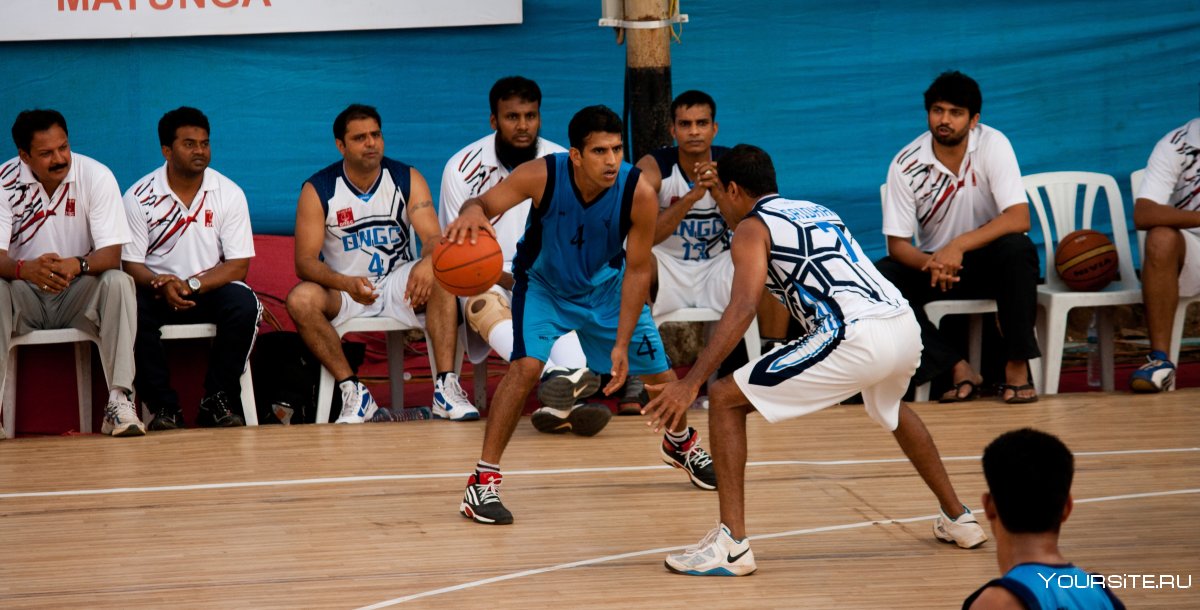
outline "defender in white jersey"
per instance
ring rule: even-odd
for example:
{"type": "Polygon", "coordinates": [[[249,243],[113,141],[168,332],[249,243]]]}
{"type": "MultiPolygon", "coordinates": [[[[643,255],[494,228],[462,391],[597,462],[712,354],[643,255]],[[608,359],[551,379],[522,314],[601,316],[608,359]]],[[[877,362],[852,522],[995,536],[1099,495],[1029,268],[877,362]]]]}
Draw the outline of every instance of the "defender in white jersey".
{"type": "Polygon", "coordinates": [[[125,192],[124,202],[132,237],[122,254],[123,267],[137,285],[138,319],[135,353],[137,369],[135,384],[140,400],[148,405],[155,418],[149,424],[149,430],[166,430],[185,427],[177,393],[172,389],[160,328],[166,324],[213,323],[218,328],[212,347],[196,424],[206,427],[228,427],[245,425],[241,417],[240,382],[257,335],[262,308],[254,292],[245,282],[254,247],[247,201],[241,188],[211,167],[209,119],[197,108],[181,107],[164,114],[157,125],[164,165],[142,178],[125,192]]]}
{"type": "Polygon", "coordinates": [[[914,316],[900,292],[877,272],[836,213],[812,202],[780,199],[771,158],[759,148],[740,144],[724,156],[717,172],[731,203],[730,225],[736,229],[731,248],[735,269],[731,299],[709,343],[685,378],[661,386],[662,392],[645,407],[655,426],[670,426],[687,410],[704,382],[734,346],[754,316],[760,290],[764,284],[805,328],[806,334],[775,349],[710,386],[709,428],[713,441],[722,522],[697,545],[665,559],[667,568],[681,574],[739,576],[753,573],[757,567],[745,533],[744,500],[747,413],[756,410],[773,423],[826,408],[861,392],[868,415],[894,436],[939,501],[942,513],[933,525],[936,538],[972,549],[987,541],[987,536],[958,498],[923,422],[901,399],[921,356],[920,330],[914,316]]]}
{"type": "Polygon", "coordinates": [[[129,396],[134,384],[135,297],[133,280],[119,269],[122,245],[129,242],[129,231],[117,182],[109,169],[93,159],[71,152],[65,118],[55,110],[27,110],[20,113],[11,128],[19,155],[0,166],[0,277],[7,281],[0,281],[0,376],[5,372],[11,338],[42,329],[77,328],[99,336],[102,366],[110,389],[101,432],[115,436],[142,435],[146,431],[129,396]]]}
{"type": "Polygon", "coordinates": [[[461,387],[452,367],[457,346],[457,301],[434,281],[430,257],[441,234],[428,185],[417,169],[385,157],[380,115],[374,107],[354,103],[338,114],[333,127],[335,142],[343,157],[305,181],[298,203],[296,225],[296,271],[302,282],[288,294],[287,308],[308,348],[336,379],[342,394],[342,409],[337,423],[359,423],[372,418],[378,408],[368,389],[353,375],[334,326],[355,317],[389,317],[413,326],[424,326],[431,343],[432,364],[438,372],[435,382],[433,411],[436,416],[461,421],[480,417],[461,387]],[[414,230],[423,242],[423,258],[417,260],[411,234],[414,230]]]}
{"type": "Polygon", "coordinates": [[[1142,182],[1135,196],[1133,219],[1137,229],[1147,231],[1143,253],[1142,287],[1151,352],[1147,363],[1134,372],[1130,386],[1134,392],[1156,392],[1174,387],[1175,367],[1168,355],[1172,325],[1179,298],[1200,295],[1200,118],[1196,118],[1161,137],[1150,155],[1142,182]]]}
{"type": "Polygon", "coordinates": [[[904,293],[922,326],[924,353],[913,384],[921,384],[947,372],[952,375],[954,387],[941,397],[942,403],[972,400],[983,378],[968,364],[955,340],[930,324],[923,307],[930,301],[948,299],[995,299],[1005,362],[1002,398],[1009,403],[1036,402],[1037,393],[1029,374],[1028,360],[1041,356],[1034,332],[1036,312],[1036,287],[1040,273],[1036,250],[1026,233],[1030,227],[1030,212],[1013,147],[1001,132],[978,123],[982,98],[977,82],[957,71],[940,74],[924,94],[929,129],[898,153],[889,167],[883,210],[883,232],[887,237],[888,256],[877,263],[880,272],[904,293]]]}
{"type": "MultiPolygon", "coordinates": [[[[567,150],[539,136],[541,91],[534,81],[517,75],[496,80],[489,93],[490,123],[494,132],[468,145],[449,159],[443,171],[439,203],[439,218],[444,228],[457,219],[464,202],[485,192],[509,176],[510,172],[521,163],[567,150]]],[[[585,403],[577,399],[592,395],[599,388],[599,377],[586,368],[586,359],[576,333],[568,333],[555,342],[539,387],[538,396],[543,405],[530,417],[534,427],[546,433],[572,433],[588,436],[598,433],[609,421],[611,413],[605,405],[585,403]]],[[[505,360],[510,362],[514,343],[511,303],[513,282],[512,263],[518,244],[525,232],[531,201],[527,199],[491,221],[504,256],[503,272],[498,283],[482,294],[461,300],[470,330],[465,333],[468,354],[473,362],[482,361],[492,349],[505,360]]]]}
{"type": "MultiPolygon", "coordinates": [[[[729,249],[731,234],[725,219],[729,214],[730,204],[711,188],[716,178],[715,169],[727,148],[711,144],[718,131],[715,100],[703,91],[689,90],[678,95],[671,104],[671,134],[677,145],[652,151],[637,162],[643,177],[657,192],[660,209],[655,229],[655,274],[652,279],[653,315],[660,316],[680,309],[696,307],[723,311],[729,301],[733,270],[729,249]]],[[[764,291],[759,311],[760,336],[767,345],[777,343],[786,336],[788,316],[777,300],[764,291]]],[[[732,363],[731,370],[745,361],[744,357],[732,363]]]]}

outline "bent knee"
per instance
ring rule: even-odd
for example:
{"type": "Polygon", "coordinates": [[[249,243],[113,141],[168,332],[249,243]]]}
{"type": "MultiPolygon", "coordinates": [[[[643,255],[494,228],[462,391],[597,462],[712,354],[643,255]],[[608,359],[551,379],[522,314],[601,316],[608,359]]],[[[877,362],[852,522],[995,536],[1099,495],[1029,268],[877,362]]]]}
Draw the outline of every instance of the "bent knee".
{"type": "Polygon", "coordinates": [[[312,282],[302,282],[293,288],[288,294],[286,300],[287,312],[294,318],[315,313],[323,313],[328,299],[328,294],[325,288],[312,282]]]}
{"type": "Polygon", "coordinates": [[[732,376],[725,376],[710,385],[708,392],[710,409],[733,408],[743,408],[749,406],[749,401],[738,386],[732,376]]]}
{"type": "Polygon", "coordinates": [[[1147,263],[1159,263],[1178,259],[1182,254],[1185,247],[1182,236],[1179,229],[1173,227],[1160,226],[1151,228],[1146,234],[1143,255],[1147,263]]]}

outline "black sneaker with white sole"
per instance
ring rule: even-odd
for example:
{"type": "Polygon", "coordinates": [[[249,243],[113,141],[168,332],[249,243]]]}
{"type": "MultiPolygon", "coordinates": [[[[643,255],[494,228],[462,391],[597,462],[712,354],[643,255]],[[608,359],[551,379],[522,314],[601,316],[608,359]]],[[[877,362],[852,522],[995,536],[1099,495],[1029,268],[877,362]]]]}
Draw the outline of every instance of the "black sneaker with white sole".
{"type": "Polygon", "coordinates": [[[551,369],[544,374],[539,385],[537,395],[539,401],[543,406],[566,411],[578,403],[594,394],[600,388],[600,376],[585,367],[573,370],[557,367],[551,369]]]}
{"type": "Polygon", "coordinates": [[[502,504],[499,497],[499,487],[502,482],[502,475],[496,472],[471,473],[460,507],[460,512],[464,517],[469,518],[479,523],[500,525],[513,523],[513,516],[502,504]]]}
{"type": "Polygon", "coordinates": [[[605,405],[597,403],[579,403],[567,410],[557,409],[548,406],[539,408],[531,416],[531,423],[539,432],[554,434],[561,434],[569,432],[582,436],[593,436],[601,431],[607,424],[612,416],[611,410],[605,405]]]}

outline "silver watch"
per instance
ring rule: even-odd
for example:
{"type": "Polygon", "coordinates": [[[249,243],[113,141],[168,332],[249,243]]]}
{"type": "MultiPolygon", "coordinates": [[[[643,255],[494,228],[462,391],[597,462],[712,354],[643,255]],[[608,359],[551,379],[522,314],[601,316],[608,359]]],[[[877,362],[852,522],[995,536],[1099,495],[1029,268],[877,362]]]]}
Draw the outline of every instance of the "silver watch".
{"type": "Polygon", "coordinates": [[[187,280],[187,285],[192,293],[189,294],[193,295],[198,294],[201,286],[201,282],[198,277],[193,276],[187,280]]]}

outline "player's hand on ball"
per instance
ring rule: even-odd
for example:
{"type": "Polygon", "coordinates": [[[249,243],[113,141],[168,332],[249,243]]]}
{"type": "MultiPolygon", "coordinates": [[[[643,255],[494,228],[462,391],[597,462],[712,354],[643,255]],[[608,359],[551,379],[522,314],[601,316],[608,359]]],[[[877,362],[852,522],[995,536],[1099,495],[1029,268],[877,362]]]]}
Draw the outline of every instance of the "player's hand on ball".
{"type": "Polygon", "coordinates": [[[665,428],[669,430],[677,430],[679,421],[687,410],[696,399],[699,389],[685,380],[677,380],[665,384],[647,385],[646,390],[652,394],[657,393],[641,411],[650,418],[647,423],[656,433],[665,428]]]}
{"type": "MultiPolygon", "coordinates": [[[[446,239],[460,244],[466,241],[475,244],[480,231],[484,231],[495,237],[495,231],[490,221],[483,212],[481,206],[477,204],[473,205],[464,204],[459,216],[446,227],[444,235],[446,239]]],[[[468,200],[470,202],[475,200],[468,200]]]]}

